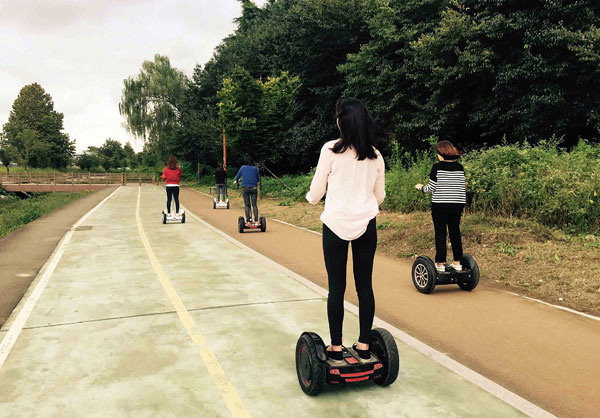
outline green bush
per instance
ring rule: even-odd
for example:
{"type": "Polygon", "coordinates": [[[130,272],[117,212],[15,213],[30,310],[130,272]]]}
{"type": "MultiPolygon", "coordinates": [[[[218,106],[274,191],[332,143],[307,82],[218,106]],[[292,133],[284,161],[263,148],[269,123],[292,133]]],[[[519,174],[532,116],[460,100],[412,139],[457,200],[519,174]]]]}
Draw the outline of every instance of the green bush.
{"type": "Polygon", "coordinates": [[[600,146],[582,141],[569,152],[557,148],[555,142],[544,142],[535,147],[529,146],[505,145],[471,153],[465,157],[464,162],[467,178],[467,186],[471,196],[470,206],[473,210],[506,216],[527,217],[549,226],[557,226],[568,232],[597,232],[600,220],[600,146]]]}
{"type": "MultiPolygon", "coordinates": [[[[503,145],[468,153],[461,159],[466,171],[468,202],[469,210],[495,215],[529,218],[548,226],[559,227],[568,232],[584,233],[597,231],[600,223],[600,146],[582,141],[569,152],[557,148],[555,141],[546,141],[537,146],[521,145],[503,145]]],[[[386,187],[388,194],[385,204],[387,208],[405,212],[427,209],[430,200],[414,190],[414,184],[427,182],[429,171],[436,159],[420,156],[408,163],[395,165],[387,175],[386,187]]]]}
{"type": "Polygon", "coordinates": [[[414,186],[419,183],[427,184],[428,178],[433,162],[432,156],[422,153],[414,157],[405,157],[404,161],[394,164],[386,174],[386,198],[383,204],[383,208],[405,212],[409,212],[421,210],[426,210],[429,206],[430,199],[429,195],[425,196],[421,193],[416,191],[414,186]]]}
{"type": "Polygon", "coordinates": [[[264,196],[273,197],[278,197],[290,199],[296,201],[301,201],[305,199],[305,196],[309,189],[312,180],[313,174],[299,175],[285,175],[280,178],[281,182],[273,177],[264,175],[262,177],[262,192],[264,196]],[[284,183],[293,191],[291,191],[280,182],[284,183]]]}
{"type": "MultiPolygon", "coordinates": [[[[547,226],[558,227],[567,232],[580,233],[598,232],[600,228],[600,145],[593,145],[582,141],[570,151],[559,149],[556,141],[543,141],[538,145],[505,145],[469,152],[462,157],[461,161],[465,167],[467,184],[468,209],[474,212],[511,217],[528,218],[547,226]]],[[[394,163],[386,175],[386,188],[387,196],[383,206],[386,209],[407,212],[427,210],[430,204],[430,195],[424,195],[414,189],[414,184],[427,182],[431,166],[438,160],[433,151],[405,157],[394,163]]],[[[303,175],[285,175],[280,179],[293,190],[291,192],[276,179],[262,172],[262,192],[264,196],[284,199],[286,202],[303,201],[312,179],[313,172],[303,175]]],[[[213,172],[200,178],[200,184],[214,185],[213,172]]],[[[228,172],[230,188],[238,168],[230,168],[228,172]]]]}
{"type": "Polygon", "coordinates": [[[185,161],[180,161],[180,168],[182,172],[182,180],[190,181],[192,180],[196,180],[198,176],[197,170],[197,166],[193,163],[192,163],[185,161]]]}

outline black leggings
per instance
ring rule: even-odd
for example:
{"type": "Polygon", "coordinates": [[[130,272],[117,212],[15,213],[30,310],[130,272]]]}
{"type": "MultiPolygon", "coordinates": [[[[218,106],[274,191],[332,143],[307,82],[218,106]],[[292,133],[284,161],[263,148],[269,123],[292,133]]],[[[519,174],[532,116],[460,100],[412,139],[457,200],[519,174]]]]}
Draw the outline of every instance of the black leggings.
{"type": "Polygon", "coordinates": [[[447,258],[446,235],[446,228],[449,234],[455,262],[462,260],[463,254],[460,227],[460,221],[464,206],[460,204],[432,204],[432,216],[434,225],[435,235],[436,254],[435,259],[436,263],[445,263],[447,258]]]}
{"type": "Polygon", "coordinates": [[[167,213],[170,213],[171,207],[171,201],[173,197],[175,201],[176,211],[178,214],[179,212],[179,206],[180,208],[179,199],[179,186],[168,186],[166,187],[167,197],[167,213]]]}
{"type": "MultiPolygon", "coordinates": [[[[332,345],[342,345],[342,328],[344,313],[344,296],[346,285],[346,272],[349,242],[340,238],[324,224],[323,229],[323,249],[326,269],[328,274],[329,290],[327,309],[332,345]]],[[[351,242],[355,285],[359,301],[359,311],[360,333],[359,342],[369,344],[370,340],[370,334],[375,311],[375,303],[372,282],[373,261],[377,245],[377,236],[376,221],[374,217],[369,223],[367,229],[363,235],[351,242]]]]}

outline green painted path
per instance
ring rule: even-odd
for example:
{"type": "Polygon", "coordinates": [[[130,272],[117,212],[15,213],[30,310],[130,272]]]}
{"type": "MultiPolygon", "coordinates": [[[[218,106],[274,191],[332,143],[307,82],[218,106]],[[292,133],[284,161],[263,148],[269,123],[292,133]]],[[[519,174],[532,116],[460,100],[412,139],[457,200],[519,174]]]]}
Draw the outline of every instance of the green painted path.
{"type": "MultiPolygon", "coordinates": [[[[185,224],[162,225],[159,215],[164,205],[164,189],[150,186],[141,187],[140,216],[142,228],[166,281],[161,279],[144,244],[135,218],[139,187],[122,187],[84,221],[64,247],[64,252],[0,370],[0,417],[334,417],[517,417],[522,413],[398,340],[401,373],[395,384],[385,389],[371,384],[337,388],[309,398],[299,388],[295,372],[294,351],[297,338],[304,329],[328,335],[325,298],[189,216],[185,224]],[[182,303],[183,311],[177,312],[177,299],[182,303]],[[172,287],[171,295],[166,291],[165,283],[172,287]]],[[[358,318],[347,311],[343,328],[347,342],[358,336],[358,318]]],[[[0,332],[0,341],[6,339],[27,299],[27,295],[0,332]]],[[[38,276],[29,294],[40,280],[38,276]]],[[[268,232],[260,238],[269,240],[268,232]]]]}

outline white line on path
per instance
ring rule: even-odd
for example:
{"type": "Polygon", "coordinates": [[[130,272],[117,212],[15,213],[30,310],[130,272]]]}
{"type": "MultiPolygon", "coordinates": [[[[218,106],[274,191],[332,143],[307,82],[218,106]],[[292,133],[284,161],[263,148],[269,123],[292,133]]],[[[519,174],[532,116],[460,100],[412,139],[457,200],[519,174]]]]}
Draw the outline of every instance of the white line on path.
{"type": "Polygon", "coordinates": [[[43,271],[32,292],[29,296],[4,338],[0,344],[0,371],[18,338],[24,326],[55,270],[73,234],[73,230],[79,226],[96,210],[121,189],[121,185],[119,187],[95,206],[76,222],[60,241],[56,249],[41,271],[43,271]]]}
{"type": "Polygon", "coordinates": [[[322,236],[322,233],[320,233],[316,231],[311,230],[307,228],[302,227],[283,221],[279,220],[275,218],[269,218],[270,220],[286,225],[299,229],[312,233],[317,235],[322,236]]]}
{"type": "MultiPolygon", "coordinates": [[[[554,308],[585,317],[593,320],[600,321],[600,317],[592,315],[569,308],[562,306],[553,304],[537,299],[525,296],[512,292],[507,292],[503,292],[511,295],[520,297],[536,302],[541,303],[554,308]]],[[[292,227],[310,232],[321,236],[322,234],[318,232],[302,227],[283,221],[273,218],[269,218],[270,220],[278,222],[292,227]]],[[[210,198],[212,198],[212,196],[192,188],[190,189],[210,198]]]]}
{"type": "MultiPolygon", "coordinates": [[[[379,318],[375,317],[374,324],[387,329],[399,340],[418,351],[484,390],[488,392],[532,418],[557,418],[552,414],[548,412],[505,388],[438,351],[379,318]]],[[[203,220],[192,212],[186,209],[186,213],[191,214],[196,220],[227,240],[244,249],[281,272],[291,277],[321,295],[327,297],[328,291],[307,279],[249,247],[203,220]]],[[[345,309],[357,315],[359,311],[357,306],[345,301],[345,309]]]]}
{"type": "Polygon", "coordinates": [[[512,292],[505,292],[511,295],[519,297],[535,302],[539,303],[558,309],[578,315],[588,318],[593,320],[600,321],[600,317],[585,313],[565,307],[564,306],[556,305],[540,300],[512,292]]]}

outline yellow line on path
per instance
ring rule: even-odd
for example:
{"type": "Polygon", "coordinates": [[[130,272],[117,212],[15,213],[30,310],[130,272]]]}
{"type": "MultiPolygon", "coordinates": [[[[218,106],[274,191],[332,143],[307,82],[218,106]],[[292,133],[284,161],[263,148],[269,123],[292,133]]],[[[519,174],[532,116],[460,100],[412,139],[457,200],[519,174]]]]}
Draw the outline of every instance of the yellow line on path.
{"type": "Polygon", "coordinates": [[[187,331],[190,338],[196,346],[203,361],[206,367],[228,408],[230,413],[233,418],[249,418],[251,417],[218,360],[206,344],[206,341],[198,329],[193,319],[180,298],[166,275],[152,249],[143,228],[140,215],[141,186],[138,191],[136,210],[136,220],[139,233],[147,254],[164,289],[176,310],[180,319],[187,331]]]}

